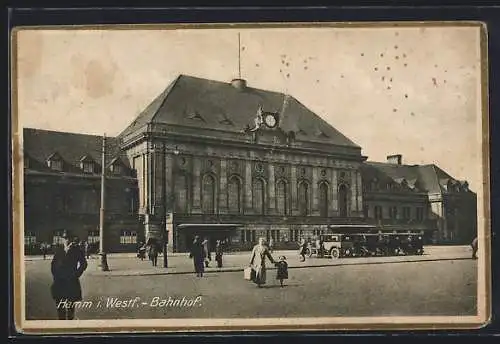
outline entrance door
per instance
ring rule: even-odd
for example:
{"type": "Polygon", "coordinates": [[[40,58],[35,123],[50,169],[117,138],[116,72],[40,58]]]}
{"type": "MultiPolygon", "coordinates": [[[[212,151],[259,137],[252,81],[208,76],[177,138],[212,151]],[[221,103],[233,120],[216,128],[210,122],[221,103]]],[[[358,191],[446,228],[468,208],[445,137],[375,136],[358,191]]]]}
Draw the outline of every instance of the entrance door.
{"type": "Polygon", "coordinates": [[[215,249],[217,240],[230,244],[231,232],[229,229],[218,229],[196,228],[185,230],[184,237],[186,244],[186,251],[190,251],[192,244],[194,240],[195,236],[199,236],[202,241],[206,239],[209,243],[209,249],[212,253],[215,249]]]}

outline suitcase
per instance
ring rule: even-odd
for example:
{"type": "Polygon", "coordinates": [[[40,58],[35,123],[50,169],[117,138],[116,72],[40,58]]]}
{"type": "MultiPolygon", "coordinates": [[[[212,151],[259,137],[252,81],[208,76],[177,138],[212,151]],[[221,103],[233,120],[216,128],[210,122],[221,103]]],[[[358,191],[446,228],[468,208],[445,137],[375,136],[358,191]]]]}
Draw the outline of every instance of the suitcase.
{"type": "Polygon", "coordinates": [[[248,267],[244,269],[244,279],[249,281],[253,281],[255,278],[255,271],[252,267],[248,267]]]}

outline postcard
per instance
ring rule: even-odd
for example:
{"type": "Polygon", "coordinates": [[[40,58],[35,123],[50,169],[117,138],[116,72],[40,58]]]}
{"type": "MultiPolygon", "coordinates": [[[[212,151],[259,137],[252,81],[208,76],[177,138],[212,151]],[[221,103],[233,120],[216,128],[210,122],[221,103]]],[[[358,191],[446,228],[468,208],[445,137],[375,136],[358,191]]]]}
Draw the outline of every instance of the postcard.
{"type": "Polygon", "coordinates": [[[16,326],[20,332],[38,334],[65,333],[287,330],[478,328],[488,323],[491,314],[488,104],[486,26],[477,22],[381,22],[377,23],[325,23],[204,25],[20,27],[12,33],[13,233],[16,326]]]}

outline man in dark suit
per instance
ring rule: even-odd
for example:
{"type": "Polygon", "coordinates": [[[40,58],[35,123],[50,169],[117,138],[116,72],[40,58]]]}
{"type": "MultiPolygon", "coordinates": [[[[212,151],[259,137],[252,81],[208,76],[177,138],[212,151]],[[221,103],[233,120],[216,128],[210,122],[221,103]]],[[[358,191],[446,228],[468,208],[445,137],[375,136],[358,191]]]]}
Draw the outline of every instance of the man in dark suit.
{"type": "Polygon", "coordinates": [[[55,252],[51,264],[51,270],[53,278],[53,283],[51,287],[52,296],[56,304],[59,320],[73,320],[75,312],[75,302],[82,300],[82,292],[79,279],[87,267],[87,262],[84,254],[78,244],[78,238],[71,238],[69,233],[66,230],[63,235],[64,241],[64,245],[55,248],[55,252]]]}

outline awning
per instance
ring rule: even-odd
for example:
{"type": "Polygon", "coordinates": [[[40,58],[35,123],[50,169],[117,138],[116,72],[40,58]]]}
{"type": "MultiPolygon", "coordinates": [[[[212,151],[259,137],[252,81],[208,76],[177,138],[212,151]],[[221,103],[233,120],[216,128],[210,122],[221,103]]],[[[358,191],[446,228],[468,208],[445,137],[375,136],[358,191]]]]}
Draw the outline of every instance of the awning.
{"type": "Polygon", "coordinates": [[[177,227],[178,229],[189,228],[197,228],[201,227],[210,228],[221,228],[219,229],[227,228],[240,227],[244,225],[242,224],[211,224],[203,223],[201,224],[178,224],[177,227]]]}
{"type": "Polygon", "coordinates": [[[329,228],[378,228],[374,225],[366,225],[362,224],[358,225],[354,224],[347,224],[345,225],[335,224],[333,225],[328,225],[329,228]]]}

